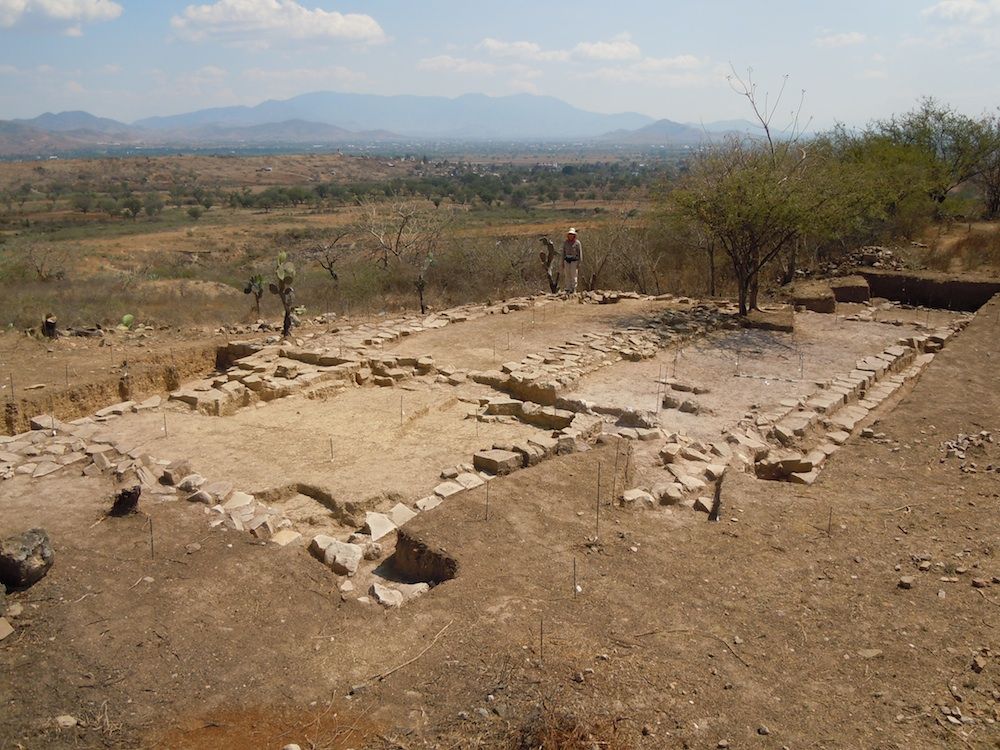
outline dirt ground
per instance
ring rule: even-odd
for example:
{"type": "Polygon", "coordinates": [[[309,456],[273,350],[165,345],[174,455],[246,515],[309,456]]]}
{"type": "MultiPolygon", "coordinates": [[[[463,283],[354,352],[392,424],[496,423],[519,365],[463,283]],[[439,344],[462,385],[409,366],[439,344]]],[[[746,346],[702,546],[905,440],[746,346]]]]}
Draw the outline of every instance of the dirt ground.
{"type": "MultiPolygon", "coordinates": [[[[804,487],[737,474],[726,480],[720,524],[683,508],[623,509],[611,502],[617,444],[554,459],[491,482],[488,521],[484,489],[462,494],[406,525],[407,533],[458,561],[458,575],[397,610],[384,610],[337,590],[342,580],[299,547],[277,548],[238,532],[208,529],[203,513],[185,502],[145,503],[145,515],[103,520],[111,489],[109,480],[61,475],[38,484],[21,477],[0,484],[0,535],[41,524],[52,536],[57,562],[43,581],[7,599],[24,607],[0,649],[0,749],[73,747],[214,748],[415,748],[533,747],[528,729],[538,717],[592,729],[591,746],[629,748],[1000,748],[1000,591],[998,473],[961,473],[957,459],[943,460],[942,443],[959,434],[1000,428],[995,344],[1000,334],[1000,301],[994,299],[875,424],[886,440],[853,439],[830,459],[815,485],[804,487]],[[67,713],[81,721],[74,729],[59,729],[54,718],[67,713]],[[914,576],[912,589],[898,587],[900,576],[914,576]]],[[[255,486],[292,466],[325,475],[330,456],[308,444],[327,431],[344,447],[354,438],[356,455],[322,479],[350,486],[424,487],[430,467],[479,446],[458,404],[427,388],[349,390],[328,402],[293,397],[220,419],[168,411],[169,437],[154,435],[160,415],[133,415],[115,423],[133,439],[163,440],[164,446],[255,486]],[[398,428],[399,393],[419,417],[398,428]],[[416,452],[433,460],[407,463],[416,452]]],[[[628,307],[564,306],[565,314],[517,331],[531,312],[474,321],[404,339],[393,349],[472,367],[494,367],[492,338],[501,337],[500,363],[630,315],[628,307]]],[[[810,331],[829,342],[810,359],[803,378],[817,378],[903,335],[904,327],[805,318],[799,347],[810,352],[810,331]]],[[[619,378],[626,392],[665,363],[649,359],[619,378]]],[[[582,381],[612,396],[615,365],[582,381]]],[[[712,371],[711,352],[691,349],[699,377],[712,371]]],[[[976,462],[1000,465],[1000,446],[994,442],[976,462]]],[[[722,392],[735,408],[758,393],[722,392]]]]}

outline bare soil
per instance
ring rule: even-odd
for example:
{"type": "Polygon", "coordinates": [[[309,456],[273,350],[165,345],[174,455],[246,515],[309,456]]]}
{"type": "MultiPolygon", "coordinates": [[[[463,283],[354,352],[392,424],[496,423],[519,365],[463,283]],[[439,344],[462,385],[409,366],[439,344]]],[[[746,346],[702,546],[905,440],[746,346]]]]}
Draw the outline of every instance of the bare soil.
{"type": "MultiPolygon", "coordinates": [[[[999,429],[1000,407],[995,360],[1000,301],[994,300],[874,425],[887,440],[853,439],[830,459],[815,485],[804,487],[735,474],[725,482],[720,524],[683,508],[622,509],[612,499],[627,484],[625,465],[614,471],[617,441],[491,481],[489,520],[482,488],[456,496],[406,525],[406,532],[458,562],[458,576],[394,611],[357,601],[364,588],[341,594],[341,579],[296,546],[280,549],[239,532],[211,530],[197,505],[143,500],[143,516],[104,520],[113,487],[109,480],[62,475],[36,482],[20,477],[0,483],[0,536],[40,524],[50,532],[57,560],[46,579],[7,599],[24,607],[0,649],[0,748],[280,748],[290,742],[317,748],[518,748],[541,712],[593,730],[590,745],[636,748],[881,748],[1000,747],[1000,621],[998,473],[962,474],[957,460],[943,460],[942,443],[961,433],[999,429]],[[82,720],[74,729],[59,729],[54,718],[65,713],[82,720]],[[914,576],[912,589],[898,587],[900,576],[914,576]]],[[[325,401],[292,397],[221,419],[168,410],[169,435],[155,434],[163,415],[134,415],[114,423],[131,440],[163,441],[156,455],[187,454],[212,479],[231,477],[254,487],[306,473],[360,495],[382,487],[416,497],[443,465],[487,442],[450,398],[467,393],[417,383],[414,390],[357,388],[325,401]],[[397,398],[414,400],[400,428],[397,398]],[[331,469],[326,434],[342,447],[331,469]]],[[[393,351],[434,354],[437,362],[484,368],[598,328],[618,325],[652,305],[575,306],[558,302],[544,324],[526,325],[530,311],[459,324],[404,339],[393,351]]],[[[881,323],[848,323],[803,315],[797,346],[810,355],[802,379],[830,376],[906,329],[881,323]]],[[[710,348],[689,348],[679,374],[712,383],[715,412],[738,411],[748,401],[780,394],[738,390],[744,383],[710,348]]],[[[582,382],[610,398],[613,382],[599,379],[617,368],[622,391],[640,396],[666,361],[609,367],[582,382]]],[[[798,358],[772,344],[788,334],[770,334],[758,363],[766,375],[779,364],[798,370],[798,358]]],[[[977,459],[980,467],[1000,464],[1000,448],[994,443],[977,459]]],[[[522,425],[489,425],[516,433],[522,425]]]]}

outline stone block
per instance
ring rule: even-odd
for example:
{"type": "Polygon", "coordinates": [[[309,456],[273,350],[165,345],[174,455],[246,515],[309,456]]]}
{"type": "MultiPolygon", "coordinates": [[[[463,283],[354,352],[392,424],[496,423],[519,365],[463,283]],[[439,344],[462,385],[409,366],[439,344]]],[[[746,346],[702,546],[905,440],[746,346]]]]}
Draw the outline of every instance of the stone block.
{"type": "Polygon", "coordinates": [[[397,527],[401,527],[410,520],[416,517],[417,513],[412,510],[402,503],[398,503],[389,511],[387,515],[391,522],[397,527]]]}
{"type": "Polygon", "coordinates": [[[448,481],[440,484],[434,489],[434,494],[443,499],[451,496],[460,492],[464,489],[463,486],[453,481],[448,481]]]}
{"type": "Polygon", "coordinates": [[[466,490],[471,490],[484,484],[484,481],[477,474],[469,472],[459,474],[455,479],[454,482],[466,490]]]}
{"type": "Polygon", "coordinates": [[[516,416],[520,413],[523,402],[515,399],[499,397],[491,399],[486,405],[485,413],[488,415],[499,415],[516,416]]]}
{"type": "MultiPolygon", "coordinates": [[[[185,459],[181,459],[172,462],[165,467],[161,478],[161,482],[168,485],[176,485],[181,479],[194,473],[193,467],[189,461],[185,459]]],[[[95,463],[97,463],[97,459],[95,454],[95,463]]]]}
{"type": "Polygon", "coordinates": [[[788,475],[788,481],[795,484],[808,485],[812,485],[818,477],[818,471],[814,470],[806,472],[793,472],[788,475]]]}
{"type": "Polygon", "coordinates": [[[442,498],[436,495],[432,495],[418,500],[415,504],[420,511],[426,512],[438,506],[443,502],[442,498]]]}
{"type": "Polygon", "coordinates": [[[371,537],[372,541],[376,541],[390,533],[396,530],[395,524],[384,514],[372,512],[367,512],[364,526],[371,537]]]}
{"type": "Polygon", "coordinates": [[[403,604],[404,598],[402,593],[398,590],[376,582],[371,585],[369,592],[373,599],[382,606],[388,608],[397,608],[403,604]]]}
{"type": "Polygon", "coordinates": [[[656,503],[652,494],[644,490],[636,488],[627,490],[623,494],[621,500],[622,506],[630,506],[635,505],[647,507],[653,507],[656,503]]]}
{"type": "Polygon", "coordinates": [[[297,541],[302,537],[301,533],[292,529],[286,528],[278,531],[272,535],[270,541],[282,547],[284,547],[297,541]]]}
{"type": "Polygon", "coordinates": [[[241,509],[252,508],[256,501],[252,495],[242,492],[233,492],[229,499],[221,506],[223,510],[230,513],[241,509]]]}
{"type": "Polygon", "coordinates": [[[705,482],[695,477],[686,474],[682,474],[677,477],[677,481],[686,492],[695,492],[703,489],[707,486],[705,482]]]}
{"type": "Polygon", "coordinates": [[[707,514],[711,513],[713,505],[713,498],[705,496],[700,496],[694,500],[693,509],[707,514]]]}
{"type": "Polygon", "coordinates": [[[323,561],[336,574],[351,576],[356,572],[364,556],[364,548],[359,545],[332,540],[323,550],[323,561]]]}
{"type": "Polygon", "coordinates": [[[671,482],[657,483],[652,489],[652,493],[655,499],[662,505],[674,505],[680,502],[684,496],[684,492],[682,488],[679,484],[671,482]]]}
{"type": "Polygon", "coordinates": [[[726,466],[723,464],[708,464],[705,468],[705,475],[708,480],[715,481],[721,478],[726,470],[726,466]]]}
{"type": "Polygon", "coordinates": [[[510,451],[494,449],[476,453],[473,458],[475,469],[497,475],[505,475],[517,470],[523,464],[520,454],[510,451]]]}

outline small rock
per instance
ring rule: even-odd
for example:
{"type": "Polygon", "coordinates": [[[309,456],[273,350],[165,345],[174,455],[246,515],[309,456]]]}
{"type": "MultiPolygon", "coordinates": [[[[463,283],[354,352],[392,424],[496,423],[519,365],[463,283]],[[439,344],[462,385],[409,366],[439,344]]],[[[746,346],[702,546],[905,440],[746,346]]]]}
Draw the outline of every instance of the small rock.
{"type": "Polygon", "coordinates": [[[77,719],[70,715],[61,715],[54,718],[60,729],[70,729],[76,727],[79,723],[77,719]]]}
{"type": "Polygon", "coordinates": [[[973,659],[971,665],[972,670],[977,673],[981,673],[985,669],[987,665],[987,661],[984,656],[980,655],[976,655],[973,659]]]}
{"type": "Polygon", "coordinates": [[[757,730],[757,734],[762,736],[766,736],[770,734],[768,727],[764,725],[760,725],[757,730]]]}
{"type": "Polygon", "coordinates": [[[387,608],[395,608],[401,606],[403,602],[403,596],[401,592],[395,589],[377,583],[373,583],[369,591],[373,598],[381,605],[387,608]]]}
{"type": "Polygon", "coordinates": [[[10,624],[6,618],[0,616],[0,641],[3,640],[14,632],[14,628],[10,624]]]}
{"type": "Polygon", "coordinates": [[[912,589],[915,579],[911,576],[901,576],[898,581],[897,586],[902,589],[912,589]]]}
{"type": "Polygon", "coordinates": [[[43,529],[35,528],[18,535],[6,538],[0,544],[0,584],[5,584],[9,589],[29,587],[45,576],[52,564],[54,554],[47,534],[43,529]]]}
{"type": "Polygon", "coordinates": [[[975,588],[980,589],[988,587],[989,583],[986,579],[982,578],[973,578],[972,581],[972,586],[975,588]]]}
{"type": "Polygon", "coordinates": [[[187,554],[191,555],[201,550],[201,545],[197,543],[191,543],[186,545],[185,546],[186,555],[187,554]]]}

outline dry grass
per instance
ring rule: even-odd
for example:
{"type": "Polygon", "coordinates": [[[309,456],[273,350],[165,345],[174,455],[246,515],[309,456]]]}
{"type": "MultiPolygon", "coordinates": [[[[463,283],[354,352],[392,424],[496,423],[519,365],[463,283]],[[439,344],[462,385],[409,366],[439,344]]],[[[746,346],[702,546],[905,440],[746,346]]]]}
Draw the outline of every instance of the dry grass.
{"type": "Polygon", "coordinates": [[[942,235],[919,256],[920,264],[931,270],[946,272],[994,272],[1000,269],[1000,232],[995,224],[981,224],[979,225],[963,225],[950,235],[942,235]]]}
{"type": "Polygon", "coordinates": [[[619,731],[616,722],[609,718],[586,718],[564,711],[559,711],[544,705],[535,712],[527,717],[522,725],[514,729],[505,746],[509,750],[623,750],[630,747],[619,731]]]}

